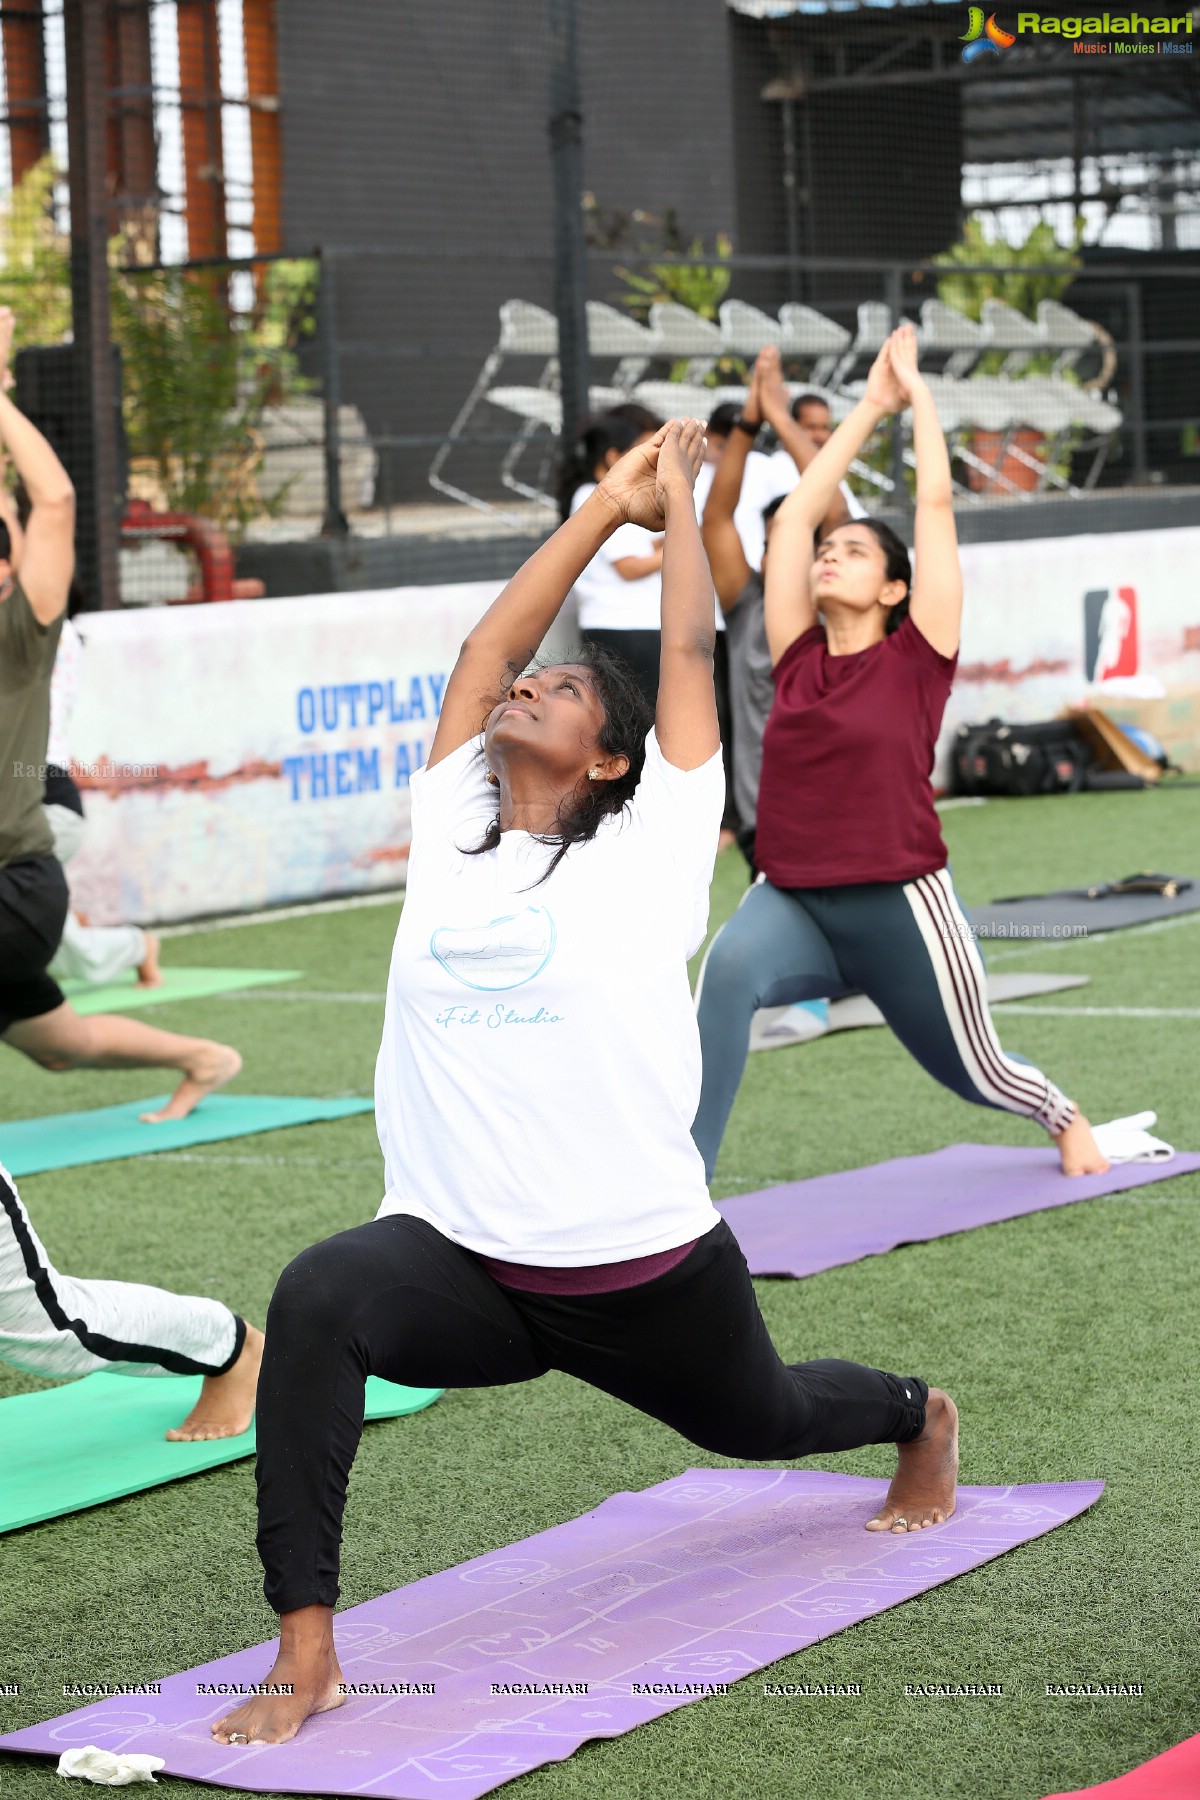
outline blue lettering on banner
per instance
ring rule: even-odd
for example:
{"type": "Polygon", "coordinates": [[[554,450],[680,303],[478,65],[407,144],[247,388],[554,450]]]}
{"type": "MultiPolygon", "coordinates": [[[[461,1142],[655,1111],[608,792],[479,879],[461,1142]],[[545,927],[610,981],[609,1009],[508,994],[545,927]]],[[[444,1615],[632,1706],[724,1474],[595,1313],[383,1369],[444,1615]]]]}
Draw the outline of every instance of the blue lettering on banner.
{"type": "MultiPolygon", "coordinates": [[[[296,721],[301,734],[346,732],[438,718],[448,680],[446,672],[431,672],[418,676],[302,686],[296,692],[296,721]]],[[[405,789],[429,754],[424,739],[388,744],[343,746],[283,757],[281,767],[293,803],[382,791],[387,779],[382,758],[392,757],[390,786],[405,789]]]]}
{"type": "Polygon", "coordinates": [[[380,791],[382,785],[379,747],[375,746],[368,749],[343,749],[332,752],[309,752],[283,758],[281,768],[290,789],[290,799],[294,802],[323,799],[380,791]]]}
{"type": "Polygon", "coordinates": [[[375,680],[302,687],[297,691],[296,711],[299,728],[306,736],[319,728],[329,731],[373,725],[384,720],[392,724],[439,717],[448,677],[445,672],[429,672],[409,679],[406,693],[403,682],[375,680]]]}
{"type": "Polygon", "coordinates": [[[424,763],[427,753],[423,743],[419,740],[413,745],[402,742],[396,745],[393,787],[399,788],[408,786],[412,776],[424,763]]]}

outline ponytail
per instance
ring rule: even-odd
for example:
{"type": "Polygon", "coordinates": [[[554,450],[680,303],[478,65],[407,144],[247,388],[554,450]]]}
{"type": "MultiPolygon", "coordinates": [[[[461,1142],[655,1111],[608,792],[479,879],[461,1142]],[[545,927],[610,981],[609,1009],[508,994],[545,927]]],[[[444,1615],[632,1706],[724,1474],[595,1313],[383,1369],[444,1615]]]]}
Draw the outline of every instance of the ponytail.
{"type": "Polygon", "coordinates": [[[565,521],[569,516],[574,495],[581,485],[595,480],[595,469],[611,448],[623,454],[632,447],[640,434],[631,423],[619,418],[602,417],[584,420],[577,430],[573,442],[561,451],[555,487],[561,518],[565,521]]]}

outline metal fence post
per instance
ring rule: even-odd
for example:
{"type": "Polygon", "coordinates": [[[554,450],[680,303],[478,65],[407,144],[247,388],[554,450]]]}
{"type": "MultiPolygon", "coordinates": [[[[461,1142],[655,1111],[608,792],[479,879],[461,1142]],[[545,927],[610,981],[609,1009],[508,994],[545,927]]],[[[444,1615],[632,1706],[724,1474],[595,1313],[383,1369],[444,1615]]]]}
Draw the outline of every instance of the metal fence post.
{"type": "Polygon", "coordinates": [[[555,306],[557,311],[563,438],[567,437],[588,408],[590,383],[587,329],[587,271],[583,208],[583,169],[582,116],[578,67],[576,0],[548,0],[551,56],[549,131],[554,183],[555,306]]]}
{"type": "Polygon", "coordinates": [[[77,564],[88,607],[119,607],[119,510],[118,397],[112,348],[107,250],[109,219],[106,185],[107,143],[104,0],[65,0],[64,19],[66,61],[72,317],[76,398],[85,420],[75,467],[69,470],[77,492],[77,564]]]}
{"type": "Polygon", "coordinates": [[[1129,360],[1131,415],[1130,427],[1133,473],[1136,483],[1146,483],[1149,472],[1147,446],[1145,386],[1144,326],[1140,286],[1135,280],[1126,285],[1129,320],[1130,356],[1129,360]]]}
{"type": "Polygon", "coordinates": [[[325,506],[322,532],[324,536],[348,536],[349,526],[342,505],[340,465],[340,349],[337,333],[337,295],[336,252],[322,248],[320,255],[320,275],[317,307],[320,361],[323,393],[323,439],[325,506]]]}
{"type": "MultiPolygon", "coordinates": [[[[903,411],[898,411],[892,418],[889,432],[890,474],[893,483],[892,504],[907,508],[909,503],[904,454],[903,411]]],[[[900,324],[903,312],[903,285],[900,268],[893,266],[888,269],[885,278],[885,293],[893,330],[900,324]]]]}

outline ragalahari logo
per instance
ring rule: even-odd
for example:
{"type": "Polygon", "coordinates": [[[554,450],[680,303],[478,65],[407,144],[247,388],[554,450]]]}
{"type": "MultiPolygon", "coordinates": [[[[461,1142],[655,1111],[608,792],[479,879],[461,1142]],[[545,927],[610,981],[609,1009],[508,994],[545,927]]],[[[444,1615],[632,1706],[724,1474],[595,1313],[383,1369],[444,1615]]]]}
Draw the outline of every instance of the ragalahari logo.
{"type": "Polygon", "coordinates": [[[1084,597],[1084,659],[1086,680],[1095,683],[1116,677],[1132,676],[1138,672],[1138,611],[1136,590],[1123,585],[1114,591],[1107,589],[1089,590],[1084,597]]]}
{"type": "Polygon", "coordinates": [[[1012,47],[1016,40],[1015,36],[1002,29],[997,23],[995,13],[985,16],[983,6],[971,5],[969,9],[969,27],[961,40],[965,46],[962,52],[963,63],[970,63],[983,54],[998,55],[1001,51],[1012,47]]]}

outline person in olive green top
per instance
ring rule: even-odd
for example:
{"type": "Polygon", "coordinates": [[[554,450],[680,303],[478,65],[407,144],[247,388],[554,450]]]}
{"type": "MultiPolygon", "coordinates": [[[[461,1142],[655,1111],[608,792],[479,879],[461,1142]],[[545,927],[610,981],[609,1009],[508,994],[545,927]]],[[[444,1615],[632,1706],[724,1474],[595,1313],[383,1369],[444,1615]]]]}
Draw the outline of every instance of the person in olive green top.
{"type": "Polygon", "coordinates": [[[0,1039],[48,1069],[163,1067],[179,1071],[180,1084],[165,1107],[145,1117],[148,1123],[187,1115],[203,1097],[235,1076],[242,1063],[230,1046],[159,1030],[122,1015],[79,1016],[46,969],[60,941],[68,905],[67,887],[42,807],[49,719],[49,685],[74,565],[74,493],[69,477],[44,437],[7,396],[14,315],[0,306],[0,449],[6,450],[26,490],[31,508],[16,569],[7,527],[0,520],[0,1039]]]}

